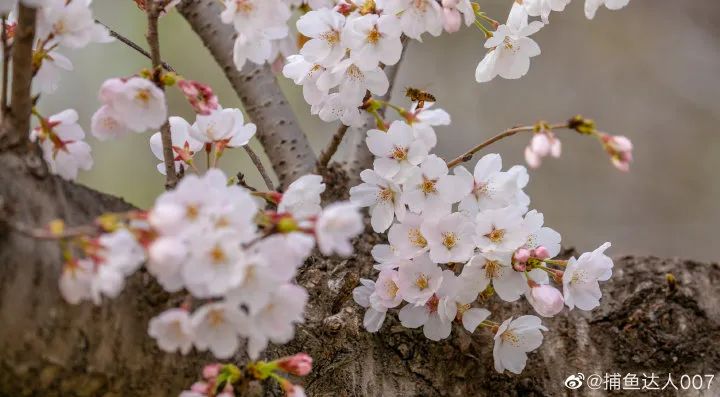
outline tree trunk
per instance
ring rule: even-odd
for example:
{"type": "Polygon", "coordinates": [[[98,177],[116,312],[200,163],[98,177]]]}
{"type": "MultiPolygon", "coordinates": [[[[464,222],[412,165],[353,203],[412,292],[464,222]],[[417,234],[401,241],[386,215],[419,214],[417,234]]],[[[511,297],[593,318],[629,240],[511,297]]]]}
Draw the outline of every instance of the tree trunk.
{"type": "MultiPolygon", "coordinates": [[[[480,328],[473,336],[458,328],[447,341],[437,343],[426,340],[420,331],[404,329],[392,314],[377,335],[362,330],[362,310],[352,300],[350,292],[360,278],[371,274],[370,248],[380,238],[369,233],[357,243],[357,255],[347,260],[311,258],[299,273],[298,282],[311,293],[306,323],[297,329],[295,341],[283,346],[272,346],[266,353],[267,359],[305,350],[315,358],[315,368],[304,382],[309,396],[540,396],[591,395],[586,388],[571,392],[562,385],[568,375],[576,373],[659,373],[662,385],[671,371],[678,387],[680,374],[716,374],[720,365],[720,304],[720,266],[673,259],[617,257],[614,277],[603,286],[602,306],[591,314],[577,311],[544,320],[549,329],[542,347],[529,357],[527,369],[519,376],[496,373],[493,368],[491,334],[480,328]],[[669,285],[664,275],[674,273],[679,283],[669,285]]],[[[17,231],[17,225],[38,227],[57,217],[76,225],[86,223],[103,211],[124,211],[131,207],[121,200],[47,175],[37,159],[29,161],[10,153],[0,154],[0,225],[0,367],[0,396],[174,396],[197,379],[201,364],[213,361],[208,354],[173,355],[160,352],[146,331],[149,318],[178,303],[178,298],[167,294],[144,272],[132,276],[120,297],[99,307],[86,303],[74,307],[61,300],[57,285],[62,262],[56,243],[34,240],[17,231]]],[[[530,313],[526,303],[500,304],[494,299],[487,303],[496,321],[509,316],[530,313]]],[[[711,390],[677,395],[719,395],[720,387],[711,390]]],[[[268,386],[266,394],[279,394],[273,386],[268,386]]],[[[246,357],[239,353],[234,361],[241,364],[246,357]]]]}

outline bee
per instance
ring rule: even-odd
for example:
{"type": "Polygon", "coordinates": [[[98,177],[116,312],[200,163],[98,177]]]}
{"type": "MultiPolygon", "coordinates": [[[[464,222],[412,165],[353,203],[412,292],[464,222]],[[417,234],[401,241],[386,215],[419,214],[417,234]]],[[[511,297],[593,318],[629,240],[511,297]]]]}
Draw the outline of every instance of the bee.
{"type": "Polygon", "coordinates": [[[418,102],[417,108],[419,109],[424,107],[426,101],[429,102],[436,102],[436,99],[434,95],[426,91],[417,88],[407,87],[405,92],[405,96],[414,102],[418,102]]]}

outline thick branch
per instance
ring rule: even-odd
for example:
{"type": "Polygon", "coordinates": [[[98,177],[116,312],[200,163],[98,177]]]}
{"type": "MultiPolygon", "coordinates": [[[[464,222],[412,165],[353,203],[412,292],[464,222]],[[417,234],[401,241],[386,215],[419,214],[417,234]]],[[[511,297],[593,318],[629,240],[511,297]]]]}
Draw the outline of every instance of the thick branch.
{"type": "Polygon", "coordinates": [[[0,148],[6,148],[15,146],[24,147],[29,149],[29,145],[20,145],[27,141],[30,128],[30,120],[33,104],[31,96],[31,87],[33,75],[33,47],[35,34],[36,10],[20,4],[19,8],[17,26],[14,38],[12,64],[12,81],[10,117],[4,117],[3,134],[0,138],[0,148]]]}
{"type": "Polygon", "coordinates": [[[7,17],[2,17],[2,28],[1,37],[3,54],[2,71],[2,85],[0,91],[0,111],[4,117],[7,111],[8,97],[7,99],[8,91],[10,64],[11,57],[8,33],[7,17]]]}
{"type": "MultiPolygon", "coordinates": [[[[153,74],[156,85],[160,88],[164,90],[164,85],[162,81],[161,74],[162,61],[160,51],[158,24],[161,8],[157,0],[151,0],[148,5],[147,14],[148,26],[147,39],[150,49],[150,57],[153,68],[153,74]]],[[[166,176],[166,180],[165,185],[166,189],[172,189],[177,185],[178,179],[175,167],[174,153],[172,146],[172,137],[169,123],[167,120],[162,126],[160,131],[163,151],[163,158],[165,166],[166,176]]]]}
{"type": "Polygon", "coordinates": [[[196,32],[217,62],[221,66],[232,86],[239,96],[250,118],[258,127],[257,135],[267,154],[282,186],[286,186],[300,176],[312,172],[317,158],[311,148],[308,140],[299,127],[295,116],[279,87],[269,65],[256,65],[249,62],[240,72],[236,69],[233,59],[234,40],[236,33],[231,25],[222,24],[219,16],[222,10],[221,5],[215,0],[185,0],[178,5],[178,9],[196,32]]]}

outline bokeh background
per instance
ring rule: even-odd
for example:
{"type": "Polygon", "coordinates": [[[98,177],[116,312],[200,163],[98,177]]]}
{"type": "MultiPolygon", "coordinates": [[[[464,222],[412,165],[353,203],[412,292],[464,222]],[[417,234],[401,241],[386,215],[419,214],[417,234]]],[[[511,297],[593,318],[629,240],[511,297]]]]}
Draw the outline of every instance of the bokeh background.
{"type": "MultiPolygon", "coordinates": [[[[534,36],[542,48],[542,55],[533,59],[530,72],[523,80],[498,80],[481,85],[474,82],[474,69],[484,53],[482,33],[473,27],[459,33],[412,43],[399,73],[394,99],[403,105],[402,89],[407,86],[424,88],[436,95],[440,106],[452,114],[453,125],[437,129],[440,141],[435,153],[451,159],[473,145],[510,126],[543,120],[560,121],[578,113],[594,119],[602,130],[630,137],[636,145],[635,162],[627,175],[613,169],[597,141],[568,132],[558,132],[563,141],[563,157],[545,161],[540,169],[532,170],[529,188],[533,206],[545,214],[546,224],[562,232],[566,245],[589,251],[605,241],[613,241],[612,254],[648,254],[718,261],[716,228],[720,225],[720,134],[720,23],[720,3],[716,0],[669,1],[661,0],[634,0],[623,11],[600,10],[594,21],[587,21],[582,14],[582,0],[575,0],[564,13],[552,13],[551,23],[534,36]]],[[[95,158],[95,168],[81,175],[80,182],[147,208],[162,190],[163,180],[154,168],[157,162],[147,146],[150,132],[110,142],[99,142],[90,136],[95,158]]],[[[131,74],[148,65],[148,61],[119,42],[94,46],[67,54],[75,62],[75,73],[65,73],[58,92],[42,99],[41,110],[52,114],[71,106],[77,109],[88,132],[91,116],[98,106],[97,89],[106,78],[131,74]]],[[[181,17],[174,12],[161,20],[162,57],[184,75],[213,85],[224,107],[241,107],[221,71],[181,17]]],[[[145,17],[130,0],[95,1],[96,16],[106,24],[144,46],[145,17]]],[[[312,117],[297,88],[282,76],[278,77],[316,151],[321,150],[337,127],[312,117]]],[[[502,153],[506,167],[523,162],[522,152],[530,137],[520,135],[497,144],[492,150],[502,153]]],[[[245,171],[251,184],[259,179],[242,150],[227,153],[221,164],[229,172],[245,171]]],[[[491,16],[503,21],[511,1],[487,0],[480,2],[491,16]]],[[[192,111],[176,93],[170,95],[171,113],[193,120],[192,111]]],[[[261,151],[256,141],[252,146],[261,151]]]]}

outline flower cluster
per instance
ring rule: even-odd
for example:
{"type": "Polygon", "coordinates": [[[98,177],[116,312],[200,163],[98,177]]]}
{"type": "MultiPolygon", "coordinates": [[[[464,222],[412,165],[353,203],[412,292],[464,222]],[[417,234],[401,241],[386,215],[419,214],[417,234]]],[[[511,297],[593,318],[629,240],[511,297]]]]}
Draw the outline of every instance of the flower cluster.
{"type": "Polygon", "coordinates": [[[608,280],[613,262],[603,254],[609,243],[594,252],[568,262],[553,259],[560,253],[561,234],[544,225],[543,215],[535,210],[528,211],[530,200],[523,190],[529,179],[526,169],[520,165],[503,172],[501,157],[496,154],[488,154],[478,161],[472,173],[463,166],[456,166],[452,173],[445,161],[430,152],[436,135],[430,126],[420,130],[403,119],[392,123],[386,131],[377,129],[368,131],[366,143],[375,157],[374,167],[360,173],[363,183],[351,189],[351,201],[359,206],[370,208],[372,228],[378,233],[387,232],[389,244],[375,246],[372,252],[379,271],[376,281],[364,279],[354,293],[355,302],[366,308],[363,324],[370,333],[380,330],[389,309],[400,308],[398,316],[402,325],[409,328],[422,327],[426,338],[437,341],[450,336],[453,322],[457,321],[471,334],[479,326],[487,327],[496,334],[495,360],[498,371],[508,370],[518,373],[525,365],[525,353],[538,347],[542,339],[541,330],[546,330],[536,316],[525,316],[499,324],[487,320],[491,312],[475,305],[480,293],[485,300],[495,294],[503,301],[512,302],[525,297],[539,315],[549,317],[558,314],[565,305],[589,311],[599,305],[600,292],[598,282],[608,280]],[[550,284],[552,280],[562,285],[564,294],[550,284]]]}
{"type": "Polygon", "coordinates": [[[243,187],[231,185],[221,171],[214,168],[202,176],[190,175],[185,177],[175,190],[163,193],[147,213],[107,217],[98,222],[102,234],[95,238],[84,237],[76,241],[75,248],[83,253],[78,260],[69,249],[66,253],[66,265],[60,283],[62,295],[72,304],[91,299],[99,305],[102,296],[116,297],[123,288],[125,277],[136,271],[147,258],[146,268],[168,292],[188,291],[188,300],[181,307],[169,309],[151,320],[148,331],[163,351],[188,353],[193,346],[199,350],[210,350],[217,358],[228,358],[239,348],[241,337],[246,338],[249,357],[256,359],[269,343],[286,343],[293,338],[295,324],[302,322],[308,295],[305,289],[293,283],[296,272],[317,244],[324,254],[351,255],[353,250],[350,241],[364,229],[360,215],[354,204],[337,203],[322,209],[319,197],[326,187],[318,175],[306,175],[290,185],[285,193],[262,193],[265,198],[277,204],[277,210],[264,209],[263,201],[243,187]],[[203,303],[192,312],[193,299],[203,303]]]}
{"type": "Polygon", "coordinates": [[[48,165],[51,172],[58,175],[67,180],[74,180],[77,176],[79,169],[87,170],[91,168],[93,164],[90,146],[84,141],[85,133],[78,123],[78,114],[74,109],[69,109],[48,118],[42,117],[39,113],[34,112],[40,124],[30,132],[30,140],[39,144],[44,158],[48,165]]]}
{"type": "Polygon", "coordinates": [[[284,375],[290,375],[302,377],[307,376],[312,370],[312,359],[308,354],[299,353],[292,356],[283,357],[269,362],[262,361],[252,362],[243,367],[239,367],[232,364],[222,364],[218,363],[206,365],[203,369],[202,374],[203,380],[194,383],[189,390],[183,391],[179,397],[235,397],[237,389],[241,389],[251,381],[263,381],[267,379],[273,379],[279,384],[288,397],[306,397],[303,386],[291,383],[284,375]]]}

